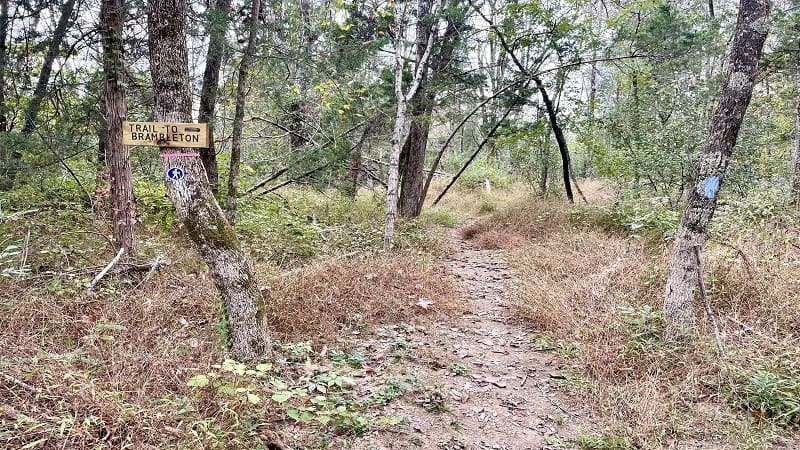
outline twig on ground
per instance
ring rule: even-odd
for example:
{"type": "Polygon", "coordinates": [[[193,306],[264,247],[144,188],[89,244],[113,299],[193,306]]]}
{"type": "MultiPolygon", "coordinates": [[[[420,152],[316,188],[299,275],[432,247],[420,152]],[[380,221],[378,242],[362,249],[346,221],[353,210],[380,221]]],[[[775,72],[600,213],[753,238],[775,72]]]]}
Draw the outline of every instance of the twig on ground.
{"type": "Polygon", "coordinates": [[[89,290],[93,289],[97,284],[108,272],[118,262],[125,252],[125,248],[123,246],[116,255],[108,265],[93,279],[89,286],[89,290]]]}
{"type": "Polygon", "coordinates": [[[723,358],[725,353],[720,334],[717,318],[708,301],[704,283],[700,250],[700,246],[693,247],[695,256],[696,257],[698,282],[702,301],[706,314],[712,326],[713,331],[719,357],[723,358]]]}
{"type": "Polygon", "coordinates": [[[34,394],[38,394],[39,390],[33,386],[17,378],[10,375],[4,373],[0,373],[0,378],[4,379],[4,380],[24,389],[25,390],[34,394]]]}
{"type": "Polygon", "coordinates": [[[162,255],[158,255],[152,264],[152,265],[143,279],[135,286],[134,290],[138,289],[138,288],[146,283],[152,275],[157,269],[162,258],[162,255]]]}
{"type": "Polygon", "coordinates": [[[22,253],[20,259],[20,263],[18,273],[18,278],[22,278],[23,274],[24,274],[24,270],[29,252],[30,236],[31,232],[29,227],[26,234],[25,240],[24,240],[22,253]]]}

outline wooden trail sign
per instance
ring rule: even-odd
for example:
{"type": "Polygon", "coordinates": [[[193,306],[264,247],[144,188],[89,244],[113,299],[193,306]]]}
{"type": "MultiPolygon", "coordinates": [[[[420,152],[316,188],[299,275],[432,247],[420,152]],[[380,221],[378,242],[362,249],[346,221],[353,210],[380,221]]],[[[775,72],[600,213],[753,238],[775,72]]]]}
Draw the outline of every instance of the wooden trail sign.
{"type": "Polygon", "coordinates": [[[208,148],[209,142],[208,124],[155,122],[133,122],[123,121],[123,145],[129,145],[186,148],[208,148]]]}

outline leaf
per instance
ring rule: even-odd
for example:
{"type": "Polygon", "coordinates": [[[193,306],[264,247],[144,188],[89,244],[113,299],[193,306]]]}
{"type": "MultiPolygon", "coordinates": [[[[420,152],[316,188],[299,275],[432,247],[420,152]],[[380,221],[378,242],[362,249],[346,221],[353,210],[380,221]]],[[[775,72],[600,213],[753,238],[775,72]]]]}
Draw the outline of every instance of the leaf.
{"type": "Polygon", "coordinates": [[[258,364],[255,369],[259,372],[265,372],[271,370],[273,366],[271,363],[261,363],[263,364],[258,364]]]}
{"type": "Polygon", "coordinates": [[[259,403],[261,399],[258,395],[251,393],[247,393],[247,401],[254,405],[259,403]]]}
{"type": "Polygon", "coordinates": [[[293,396],[292,392],[288,391],[280,391],[282,392],[277,392],[272,395],[272,400],[280,404],[284,403],[290,398],[293,396]]]}
{"type": "Polygon", "coordinates": [[[428,309],[434,304],[434,302],[423,297],[420,297],[416,305],[422,308],[427,310],[428,309]]]}
{"type": "Polygon", "coordinates": [[[29,443],[20,448],[22,449],[31,449],[36,447],[48,441],[48,438],[42,438],[35,441],[29,443]]]}
{"type": "Polygon", "coordinates": [[[187,382],[188,387],[196,387],[201,388],[206,386],[210,383],[208,377],[204,374],[198,374],[191,378],[187,382]]]}
{"type": "Polygon", "coordinates": [[[299,421],[300,417],[300,412],[296,409],[288,409],[287,411],[287,415],[291,418],[297,421],[299,421]]]}
{"type": "Polygon", "coordinates": [[[327,424],[330,420],[331,419],[330,416],[326,415],[318,415],[316,418],[316,419],[319,423],[323,425],[327,424]]]}

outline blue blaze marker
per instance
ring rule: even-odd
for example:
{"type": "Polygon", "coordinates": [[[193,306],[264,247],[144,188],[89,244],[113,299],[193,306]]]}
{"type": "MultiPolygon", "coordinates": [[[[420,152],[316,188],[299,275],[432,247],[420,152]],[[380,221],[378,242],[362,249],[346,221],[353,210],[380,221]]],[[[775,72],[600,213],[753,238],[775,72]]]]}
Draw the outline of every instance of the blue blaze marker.
{"type": "Polygon", "coordinates": [[[180,180],[184,177],[184,172],[182,169],[178,168],[170,168],[167,172],[167,177],[175,181],[180,180]]]}
{"type": "Polygon", "coordinates": [[[720,178],[717,176],[712,176],[707,178],[705,182],[704,189],[704,196],[708,199],[714,199],[719,191],[720,182],[720,178]]]}

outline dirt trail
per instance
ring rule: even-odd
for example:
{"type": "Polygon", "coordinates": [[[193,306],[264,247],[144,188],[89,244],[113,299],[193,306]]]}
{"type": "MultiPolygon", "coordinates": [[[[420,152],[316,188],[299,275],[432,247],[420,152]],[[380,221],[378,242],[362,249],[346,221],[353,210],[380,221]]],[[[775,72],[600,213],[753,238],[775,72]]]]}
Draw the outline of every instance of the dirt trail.
{"type": "Polygon", "coordinates": [[[578,437],[579,430],[586,434],[591,427],[578,405],[572,404],[554,388],[563,378],[553,357],[538,350],[529,332],[509,319],[508,292],[514,275],[498,251],[478,249],[461,238],[458,230],[451,230],[446,236],[452,252],[444,259],[454,276],[467,288],[471,312],[427,327],[394,328],[377,341],[367,345],[374,351],[380,347],[396,345],[400,338],[411,351],[397,376],[412,375],[418,387],[410,394],[386,407],[383,414],[407,420],[406,424],[367,436],[354,448],[403,449],[556,449],[573,448],[570,442],[578,437]]]}

